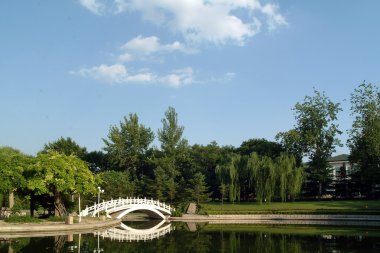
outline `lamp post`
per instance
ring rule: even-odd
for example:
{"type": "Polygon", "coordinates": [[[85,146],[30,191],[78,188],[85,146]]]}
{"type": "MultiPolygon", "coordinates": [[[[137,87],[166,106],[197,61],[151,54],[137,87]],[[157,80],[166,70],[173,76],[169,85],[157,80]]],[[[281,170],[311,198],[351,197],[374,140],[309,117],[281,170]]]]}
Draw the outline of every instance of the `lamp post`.
{"type": "MultiPolygon", "coordinates": [[[[100,194],[105,192],[104,191],[104,190],[100,188],[102,187],[98,186],[98,206],[100,203],[100,194]]],[[[98,213],[98,218],[99,216],[99,211],[98,213]]]]}

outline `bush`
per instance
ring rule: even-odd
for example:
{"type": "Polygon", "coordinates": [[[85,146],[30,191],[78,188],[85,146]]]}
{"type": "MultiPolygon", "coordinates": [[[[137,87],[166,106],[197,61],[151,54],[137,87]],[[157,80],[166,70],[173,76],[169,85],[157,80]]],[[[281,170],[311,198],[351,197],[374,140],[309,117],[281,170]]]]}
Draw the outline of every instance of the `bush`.
{"type": "Polygon", "coordinates": [[[12,215],[4,220],[6,221],[4,222],[15,223],[39,223],[42,221],[39,219],[34,217],[28,216],[22,216],[12,215]]]}

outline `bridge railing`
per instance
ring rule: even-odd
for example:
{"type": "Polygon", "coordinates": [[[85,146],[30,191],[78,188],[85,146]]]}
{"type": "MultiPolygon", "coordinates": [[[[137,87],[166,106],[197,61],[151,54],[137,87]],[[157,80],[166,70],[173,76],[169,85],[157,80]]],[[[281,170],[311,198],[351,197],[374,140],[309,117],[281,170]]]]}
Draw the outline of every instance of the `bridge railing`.
{"type": "Polygon", "coordinates": [[[106,211],[106,212],[110,209],[126,205],[135,204],[143,204],[157,206],[162,208],[170,212],[174,211],[175,209],[169,205],[165,204],[165,203],[158,200],[149,199],[145,198],[137,198],[129,197],[127,198],[123,198],[113,199],[109,201],[104,201],[98,204],[95,203],[93,206],[87,207],[81,212],[81,216],[87,216],[90,214],[95,214],[102,211],[106,211]]]}

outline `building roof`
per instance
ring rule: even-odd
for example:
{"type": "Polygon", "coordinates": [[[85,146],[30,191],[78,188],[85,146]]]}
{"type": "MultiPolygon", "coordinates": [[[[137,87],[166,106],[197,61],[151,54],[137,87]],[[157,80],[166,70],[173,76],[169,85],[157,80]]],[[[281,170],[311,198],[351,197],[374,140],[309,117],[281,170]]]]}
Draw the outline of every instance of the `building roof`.
{"type": "Polygon", "coordinates": [[[341,155],[334,156],[327,159],[328,162],[333,162],[344,161],[348,161],[349,159],[349,155],[345,154],[341,154],[341,155]]]}

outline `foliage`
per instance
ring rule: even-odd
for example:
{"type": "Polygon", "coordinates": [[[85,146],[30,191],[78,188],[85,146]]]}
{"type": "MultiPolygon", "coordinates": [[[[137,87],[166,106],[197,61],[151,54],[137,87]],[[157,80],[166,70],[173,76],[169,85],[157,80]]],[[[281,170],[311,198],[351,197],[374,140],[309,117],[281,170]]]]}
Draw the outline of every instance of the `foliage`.
{"type": "Polygon", "coordinates": [[[227,153],[216,167],[215,172],[217,176],[218,181],[220,184],[221,193],[224,192],[226,186],[228,190],[229,202],[233,202],[240,199],[240,187],[238,173],[239,168],[238,167],[241,157],[240,155],[233,153],[227,153]]]}
{"type": "Polygon", "coordinates": [[[276,171],[275,166],[272,160],[268,157],[264,156],[265,157],[259,157],[255,152],[249,157],[248,164],[248,168],[252,171],[251,176],[251,182],[254,184],[256,192],[256,198],[259,203],[266,202],[271,202],[272,198],[274,197],[275,189],[276,175],[276,171]]]}
{"type": "Polygon", "coordinates": [[[351,95],[351,113],[355,118],[351,130],[349,131],[350,137],[348,143],[348,145],[351,151],[350,161],[358,166],[361,180],[361,182],[366,189],[363,189],[367,194],[374,195],[375,185],[380,183],[380,95],[378,87],[369,83],[362,83],[351,95]]]}
{"type": "Polygon", "coordinates": [[[16,215],[12,215],[10,216],[4,220],[5,222],[12,223],[40,223],[41,221],[40,219],[30,216],[22,216],[16,215]]]}
{"type": "Polygon", "coordinates": [[[104,149],[108,155],[111,163],[114,168],[123,171],[130,171],[132,177],[135,177],[138,169],[142,162],[143,156],[147,151],[154,138],[154,134],[150,129],[139,123],[138,115],[134,114],[129,114],[129,118],[125,117],[123,119],[119,124],[119,128],[115,125],[110,127],[108,135],[108,139],[102,139],[106,145],[104,149]]]}
{"type": "Polygon", "coordinates": [[[112,198],[117,198],[121,197],[122,198],[134,196],[135,192],[135,187],[134,183],[131,179],[129,172],[111,171],[100,172],[99,176],[102,182],[100,186],[104,191],[102,198],[108,200],[112,198]]]}
{"type": "Polygon", "coordinates": [[[87,152],[85,147],[83,147],[79,146],[76,142],[69,137],[65,138],[61,137],[59,139],[53,142],[49,142],[48,144],[45,144],[43,150],[40,152],[45,154],[52,151],[56,151],[57,152],[68,156],[73,155],[74,155],[82,159],[84,158],[87,152]]]}
{"type": "Polygon", "coordinates": [[[273,159],[274,159],[279,156],[280,156],[281,152],[283,152],[283,148],[281,144],[274,142],[272,142],[262,138],[263,139],[250,139],[246,141],[243,142],[238,149],[238,152],[242,155],[249,155],[252,153],[256,153],[260,156],[267,156],[273,159]]]}
{"type": "Polygon", "coordinates": [[[24,187],[26,182],[23,173],[27,165],[28,167],[29,158],[18,150],[8,147],[1,147],[0,150],[0,192],[7,193],[15,190],[24,187]]]}
{"type": "Polygon", "coordinates": [[[27,185],[28,189],[37,195],[48,194],[54,197],[55,213],[60,216],[65,215],[66,211],[61,194],[70,194],[74,193],[87,194],[96,194],[95,184],[96,185],[95,177],[88,168],[87,164],[75,156],[68,156],[55,152],[50,152],[46,154],[39,154],[31,165],[28,170],[28,181],[27,185]]]}
{"type": "Polygon", "coordinates": [[[328,166],[327,160],[335,150],[335,146],[340,145],[339,141],[336,137],[336,135],[342,133],[335,122],[337,119],[337,114],[342,110],[339,103],[332,102],[324,93],[314,90],[314,96],[306,96],[302,103],[297,103],[294,108],[296,121],[295,128],[292,132],[284,133],[280,133],[277,137],[282,138],[282,142],[287,144],[291,148],[290,152],[295,149],[298,151],[294,152],[299,155],[301,153],[309,158],[310,178],[317,182],[318,188],[318,196],[320,197],[322,193],[322,186],[327,184],[330,179],[330,170],[328,166]]]}
{"type": "Polygon", "coordinates": [[[205,182],[205,177],[202,173],[198,172],[194,175],[193,179],[190,180],[190,184],[192,185],[191,192],[190,190],[193,200],[196,200],[196,202],[199,206],[200,202],[208,201],[210,193],[208,192],[208,188],[205,182]]]}
{"type": "Polygon", "coordinates": [[[176,155],[179,150],[187,146],[187,142],[182,136],[184,130],[183,126],[178,125],[178,115],[173,107],[169,107],[165,114],[165,118],[161,120],[162,124],[162,129],[158,129],[158,138],[161,144],[161,149],[165,155],[170,156],[176,155]]]}

